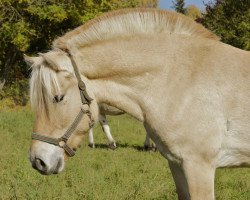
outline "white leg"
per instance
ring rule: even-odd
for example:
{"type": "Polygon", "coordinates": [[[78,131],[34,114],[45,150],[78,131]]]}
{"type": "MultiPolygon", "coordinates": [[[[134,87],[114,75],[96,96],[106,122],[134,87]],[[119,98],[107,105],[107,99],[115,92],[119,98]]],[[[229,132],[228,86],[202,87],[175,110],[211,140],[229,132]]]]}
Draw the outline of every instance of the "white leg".
{"type": "Polygon", "coordinates": [[[92,127],[89,131],[89,145],[91,148],[95,148],[95,146],[93,134],[93,129],[92,127]]]}
{"type": "Polygon", "coordinates": [[[110,131],[110,127],[109,126],[105,115],[104,114],[100,114],[99,116],[99,120],[100,124],[102,127],[103,131],[106,135],[106,138],[107,136],[109,142],[109,146],[111,149],[115,149],[116,148],[116,144],[115,141],[112,136],[110,131]]]}

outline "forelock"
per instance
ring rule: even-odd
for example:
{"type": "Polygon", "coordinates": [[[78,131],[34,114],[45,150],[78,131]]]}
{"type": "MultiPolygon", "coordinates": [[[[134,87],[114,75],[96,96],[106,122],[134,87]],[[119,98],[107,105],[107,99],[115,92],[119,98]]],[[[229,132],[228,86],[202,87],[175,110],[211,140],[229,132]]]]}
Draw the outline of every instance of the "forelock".
{"type": "Polygon", "coordinates": [[[30,99],[32,108],[40,115],[44,115],[49,116],[49,111],[52,105],[53,105],[53,101],[54,95],[61,95],[61,90],[58,78],[58,72],[63,71],[67,71],[68,73],[73,75],[73,70],[69,59],[65,53],[58,51],[52,51],[44,54],[39,54],[38,62],[33,63],[32,67],[32,71],[30,81],[30,99]]]}

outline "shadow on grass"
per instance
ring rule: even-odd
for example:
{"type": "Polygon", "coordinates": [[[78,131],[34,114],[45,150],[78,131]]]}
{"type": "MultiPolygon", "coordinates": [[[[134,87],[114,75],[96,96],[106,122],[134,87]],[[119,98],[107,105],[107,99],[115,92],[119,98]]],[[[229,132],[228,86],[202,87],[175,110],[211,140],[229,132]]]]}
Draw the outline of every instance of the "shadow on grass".
{"type": "MultiPolygon", "coordinates": [[[[129,148],[134,149],[138,151],[156,151],[156,149],[145,149],[144,146],[137,145],[133,145],[126,143],[116,143],[118,149],[119,148],[129,148]]],[[[108,148],[110,147],[106,144],[102,144],[98,143],[100,144],[95,144],[95,148],[104,149],[110,149],[112,148],[108,148]]],[[[113,150],[114,150],[116,149],[112,149],[113,150]]]]}

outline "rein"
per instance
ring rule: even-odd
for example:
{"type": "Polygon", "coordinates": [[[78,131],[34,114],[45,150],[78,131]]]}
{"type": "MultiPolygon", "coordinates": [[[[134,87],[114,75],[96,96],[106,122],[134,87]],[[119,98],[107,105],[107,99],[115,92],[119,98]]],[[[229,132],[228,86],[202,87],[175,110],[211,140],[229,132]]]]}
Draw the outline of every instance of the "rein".
{"type": "MultiPolygon", "coordinates": [[[[63,136],[59,138],[54,138],[42,135],[43,134],[34,133],[33,131],[32,138],[33,140],[37,140],[58,146],[64,149],[67,154],[71,157],[75,155],[75,150],[68,146],[67,142],[70,137],[71,136],[85,114],[89,117],[90,121],[89,127],[92,128],[94,124],[94,120],[93,120],[91,112],[82,108],[81,108],[78,114],[63,136]]],[[[71,61],[71,63],[74,69],[74,72],[76,76],[78,83],[78,88],[79,88],[82,105],[86,105],[90,106],[92,100],[93,100],[88,94],[86,90],[86,86],[84,82],[82,80],[77,66],[70,52],[66,51],[71,61]]]]}

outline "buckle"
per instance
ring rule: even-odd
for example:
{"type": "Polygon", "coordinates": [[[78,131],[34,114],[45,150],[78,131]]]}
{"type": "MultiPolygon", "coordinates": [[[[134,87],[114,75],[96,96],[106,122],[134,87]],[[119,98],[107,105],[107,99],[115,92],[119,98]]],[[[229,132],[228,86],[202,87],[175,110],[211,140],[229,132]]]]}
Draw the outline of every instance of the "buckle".
{"type": "Polygon", "coordinates": [[[61,138],[58,140],[58,146],[62,148],[66,145],[66,143],[65,139],[61,138]]]}
{"type": "Polygon", "coordinates": [[[79,80],[78,85],[79,89],[83,91],[86,89],[85,83],[81,80],[79,80]]]}

